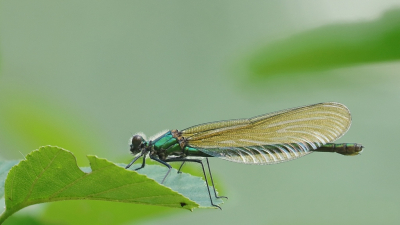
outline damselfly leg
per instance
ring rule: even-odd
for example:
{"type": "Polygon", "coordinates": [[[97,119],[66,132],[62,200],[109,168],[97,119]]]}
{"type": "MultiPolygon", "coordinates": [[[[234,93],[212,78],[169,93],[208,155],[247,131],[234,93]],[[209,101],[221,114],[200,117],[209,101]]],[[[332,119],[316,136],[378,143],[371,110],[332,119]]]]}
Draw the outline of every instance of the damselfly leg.
{"type": "Polygon", "coordinates": [[[228,199],[228,197],[222,196],[218,196],[216,192],[215,186],[213,180],[210,167],[209,164],[208,158],[206,158],[207,165],[208,167],[209,173],[211,180],[214,191],[215,197],[218,198],[224,198],[228,199]]]}
{"type": "Polygon", "coordinates": [[[182,173],[181,170],[184,164],[185,164],[185,160],[184,163],[183,161],[179,168],[177,173],[182,173]]]}
{"type": "MultiPolygon", "coordinates": [[[[201,160],[194,159],[178,158],[172,158],[170,159],[166,159],[165,162],[195,162],[201,164],[203,172],[204,177],[206,184],[209,195],[210,201],[212,206],[216,207],[222,210],[222,208],[217,205],[214,204],[212,200],[211,193],[209,189],[208,180],[205,171],[204,166],[201,160]]],[[[169,170],[163,180],[165,180],[166,176],[168,175],[170,170],[169,170]]],[[[213,185],[214,190],[215,192],[215,188],[213,185]]],[[[216,192],[215,193],[216,195],[216,192]]]]}

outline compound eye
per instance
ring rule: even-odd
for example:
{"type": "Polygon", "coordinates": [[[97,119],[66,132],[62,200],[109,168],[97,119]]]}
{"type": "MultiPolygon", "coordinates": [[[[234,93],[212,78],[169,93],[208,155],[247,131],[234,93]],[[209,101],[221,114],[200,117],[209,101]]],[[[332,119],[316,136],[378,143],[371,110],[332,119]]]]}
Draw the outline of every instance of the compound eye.
{"type": "Polygon", "coordinates": [[[141,144],[143,139],[142,138],[140,135],[135,135],[133,136],[131,142],[132,140],[132,145],[133,147],[137,147],[141,144]]]}

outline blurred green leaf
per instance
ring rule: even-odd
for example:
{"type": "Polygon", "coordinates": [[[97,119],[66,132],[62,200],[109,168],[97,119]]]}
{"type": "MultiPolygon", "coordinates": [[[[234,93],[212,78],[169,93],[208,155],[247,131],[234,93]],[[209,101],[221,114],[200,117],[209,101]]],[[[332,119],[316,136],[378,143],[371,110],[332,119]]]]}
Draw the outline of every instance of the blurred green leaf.
{"type": "Polygon", "coordinates": [[[118,166],[104,159],[99,159],[94,156],[88,156],[92,168],[83,168],[90,173],[86,173],[77,167],[75,157],[69,152],[57,147],[46,146],[32,152],[16,166],[11,169],[6,179],[5,188],[6,210],[0,218],[0,222],[17,211],[30,205],[53,201],[85,199],[90,200],[101,200],[155,205],[179,208],[193,209],[197,207],[210,207],[208,196],[200,193],[205,191],[204,181],[188,174],[178,174],[174,171],[164,184],[171,187],[174,191],[154,181],[161,180],[165,174],[165,168],[158,166],[148,166],[142,172],[155,180],[118,166]],[[186,194],[197,201],[196,203],[181,195],[180,193],[186,194]]]}
{"type": "Polygon", "coordinates": [[[5,203],[4,200],[4,186],[7,175],[10,169],[20,161],[15,160],[9,161],[0,160],[0,215],[4,210],[5,203]]]}
{"type": "Polygon", "coordinates": [[[270,44],[251,57],[248,65],[250,70],[255,78],[267,77],[276,74],[282,74],[330,69],[360,64],[396,60],[400,59],[400,9],[396,9],[387,12],[380,18],[374,21],[351,23],[331,25],[318,28],[298,34],[284,40],[278,41],[270,44]]]}
{"type": "Polygon", "coordinates": [[[129,204],[117,202],[99,201],[76,200],[74,201],[60,201],[51,203],[51,207],[48,207],[40,217],[41,220],[56,223],[76,225],[83,224],[110,225],[108,224],[118,225],[141,221],[151,218],[155,218],[164,215],[178,215],[178,213],[185,213],[185,211],[180,209],[158,206],[153,205],[129,204]]]}
{"type": "Polygon", "coordinates": [[[9,161],[0,160],[0,199],[3,198],[4,194],[4,186],[7,175],[10,169],[20,161],[15,160],[9,161]]]}
{"type": "Polygon", "coordinates": [[[73,151],[77,158],[79,165],[88,165],[85,157],[88,153],[88,149],[92,149],[96,151],[95,155],[100,152],[106,152],[107,146],[111,143],[106,141],[105,136],[93,120],[84,116],[84,114],[77,112],[76,107],[69,107],[66,102],[52,100],[50,96],[41,95],[39,91],[36,92],[16,89],[16,86],[8,84],[15,89],[5,88],[0,89],[0,134],[2,137],[2,145],[8,151],[1,151],[1,155],[5,157],[14,158],[18,157],[22,154],[27,154],[26,149],[34,149],[38,146],[47,145],[51,145],[62,146],[73,151]]]}
{"type": "Polygon", "coordinates": [[[51,223],[45,222],[36,218],[31,215],[17,215],[19,216],[14,216],[7,219],[4,223],[4,225],[19,225],[23,224],[36,225],[51,225],[64,224],[62,223],[51,223]]]}

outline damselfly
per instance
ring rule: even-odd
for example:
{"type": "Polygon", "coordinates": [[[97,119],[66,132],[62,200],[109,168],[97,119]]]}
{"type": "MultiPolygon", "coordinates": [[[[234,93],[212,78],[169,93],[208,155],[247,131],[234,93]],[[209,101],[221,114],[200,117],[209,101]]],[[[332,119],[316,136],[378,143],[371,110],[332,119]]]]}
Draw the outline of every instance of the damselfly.
{"type": "Polygon", "coordinates": [[[329,143],[336,140],[346,133],[351,124],[351,116],[347,107],[342,104],[334,102],[327,102],[289,109],[266,114],[246,119],[227,120],[196,125],[183,130],[170,130],[155,138],[148,141],[138,134],[133,136],[131,140],[130,151],[136,156],[126,168],[130,167],[138,158],[143,157],[142,165],[137,170],[145,167],[145,159],[147,155],[152,159],[170,168],[162,181],[162,184],[172,169],[168,162],[182,162],[178,173],[185,162],[195,162],[201,164],[210,199],[212,205],[221,208],[212,202],[206,174],[201,158],[205,158],[216,198],[221,198],[216,193],[209,164],[208,157],[217,157],[233,162],[249,164],[273,164],[293,160],[313,152],[334,152],[344,155],[357,155],[362,151],[363,145],[354,143],[345,143],[339,144],[329,143]]]}

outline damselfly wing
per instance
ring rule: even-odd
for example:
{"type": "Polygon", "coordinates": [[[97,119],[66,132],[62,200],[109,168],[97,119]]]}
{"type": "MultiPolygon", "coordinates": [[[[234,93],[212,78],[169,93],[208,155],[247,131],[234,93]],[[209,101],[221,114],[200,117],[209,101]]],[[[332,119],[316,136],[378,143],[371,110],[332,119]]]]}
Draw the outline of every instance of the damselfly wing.
{"type": "Polygon", "coordinates": [[[245,119],[232,120],[207,123],[195,126],[182,130],[182,135],[187,141],[187,145],[197,149],[209,155],[235,162],[253,164],[270,164],[282,162],[298,158],[312,152],[325,144],[336,140],[347,132],[351,124],[351,116],[347,107],[342,104],[333,102],[328,102],[289,109],[245,119]]]}

